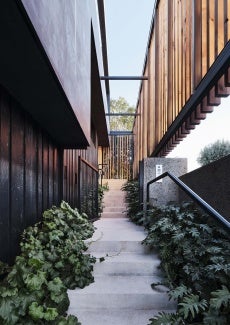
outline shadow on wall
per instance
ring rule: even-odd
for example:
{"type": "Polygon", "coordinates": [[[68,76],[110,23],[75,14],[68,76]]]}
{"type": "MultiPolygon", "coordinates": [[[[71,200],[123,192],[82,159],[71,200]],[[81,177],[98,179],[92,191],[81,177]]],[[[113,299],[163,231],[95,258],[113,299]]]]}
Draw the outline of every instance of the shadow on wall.
{"type": "MultiPolygon", "coordinates": [[[[227,156],[209,164],[199,168],[180,177],[180,179],[208,203],[228,220],[230,221],[230,162],[230,155],[227,156]]],[[[179,198],[180,202],[187,200],[187,195],[185,195],[183,191],[179,190],[179,198]]]]}

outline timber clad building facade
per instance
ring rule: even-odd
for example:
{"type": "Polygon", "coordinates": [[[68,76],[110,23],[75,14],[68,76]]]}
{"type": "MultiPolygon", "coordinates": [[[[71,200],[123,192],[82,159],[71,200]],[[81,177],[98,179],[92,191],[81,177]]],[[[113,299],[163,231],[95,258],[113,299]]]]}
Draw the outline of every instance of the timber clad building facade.
{"type": "Polygon", "coordinates": [[[134,176],[138,175],[139,161],[150,156],[166,156],[201,120],[205,118],[207,113],[213,112],[213,107],[220,104],[220,97],[227,96],[230,91],[230,49],[229,45],[230,33],[230,0],[157,0],[148,45],[143,73],[148,79],[141,83],[136,113],[141,114],[136,116],[133,130],[134,136],[134,176]]]}
{"type": "Polygon", "coordinates": [[[41,219],[43,211],[64,199],[75,207],[82,203],[82,188],[97,191],[98,177],[97,173],[98,155],[98,146],[109,146],[106,118],[108,89],[100,79],[107,71],[103,1],[86,0],[82,1],[70,0],[66,1],[28,0],[3,0],[0,4],[0,38],[1,42],[0,61],[0,248],[0,260],[12,263],[19,250],[20,235],[25,228],[41,219]]]}

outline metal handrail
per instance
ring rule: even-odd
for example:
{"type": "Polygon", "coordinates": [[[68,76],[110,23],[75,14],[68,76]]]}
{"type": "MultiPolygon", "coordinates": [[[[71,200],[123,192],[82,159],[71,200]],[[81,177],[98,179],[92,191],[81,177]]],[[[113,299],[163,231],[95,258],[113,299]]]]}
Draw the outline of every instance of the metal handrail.
{"type": "MultiPolygon", "coordinates": [[[[79,154],[78,159],[78,205],[77,203],[79,212],[82,212],[81,199],[81,186],[82,188],[81,178],[82,168],[81,163],[82,163],[89,168],[92,172],[96,174],[95,191],[95,192],[98,195],[98,178],[99,172],[98,168],[94,166],[89,162],[86,159],[82,158],[79,154]]],[[[92,219],[98,216],[98,197],[97,198],[94,203],[95,207],[96,215],[89,215],[89,218],[92,219]]]]}
{"type": "Polygon", "coordinates": [[[166,172],[152,180],[147,183],[147,204],[149,201],[149,188],[151,184],[158,181],[159,180],[168,176],[169,177],[187,194],[200,206],[210,215],[213,217],[224,226],[224,228],[230,231],[230,222],[229,222],[219,213],[204,200],[189,187],[184,183],[177,177],[171,173],[170,172],[166,172]]]}

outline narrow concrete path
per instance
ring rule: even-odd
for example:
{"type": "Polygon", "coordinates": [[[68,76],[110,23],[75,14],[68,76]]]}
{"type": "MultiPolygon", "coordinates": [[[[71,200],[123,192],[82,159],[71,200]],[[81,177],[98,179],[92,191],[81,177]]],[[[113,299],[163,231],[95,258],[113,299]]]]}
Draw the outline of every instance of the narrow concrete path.
{"type": "Polygon", "coordinates": [[[166,288],[162,286],[155,290],[151,289],[151,283],[161,281],[161,275],[158,267],[160,262],[156,254],[148,251],[141,243],[146,235],[143,228],[135,225],[121,212],[125,210],[124,192],[120,190],[122,182],[118,180],[109,181],[109,191],[105,197],[104,203],[105,209],[101,219],[95,222],[97,229],[92,239],[87,242],[89,246],[88,251],[94,256],[98,258],[94,268],[94,274],[95,282],[86,288],[82,289],[69,290],[70,305],[68,313],[76,315],[79,319],[82,325],[102,325],[103,323],[111,325],[146,325],[150,322],[148,320],[160,311],[170,311],[174,310],[175,306],[173,302],[169,302],[166,288]],[[104,261],[100,262],[100,258],[104,258],[104,261]]]}

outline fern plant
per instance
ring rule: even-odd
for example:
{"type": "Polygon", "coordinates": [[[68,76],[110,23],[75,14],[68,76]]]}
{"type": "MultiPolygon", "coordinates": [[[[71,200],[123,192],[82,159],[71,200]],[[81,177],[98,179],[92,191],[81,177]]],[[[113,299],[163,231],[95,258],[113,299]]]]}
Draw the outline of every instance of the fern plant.
{"type": "Polygon", "coordinates": [[[167,284],[170,289],[169,294],[170,298],[178,301],[178,308],[176,313],[168,315],[162,314],[155,317],[151,320],[151,324],[173,324],[177,322],[187,324],[230,324],[230,299],[229,295],[230,277],[230,256],[229,252],[230,248],[229,238],[228,234],[199,209],[190,204],[185,204],[179,207],[177,206],[170,206],[152,209],[152,218],[148,217],[146,224],[148,228],[148,235],[143,243],[151,247],[158,247],[161,260],[161,266],[165,274],[167,284]]]}

